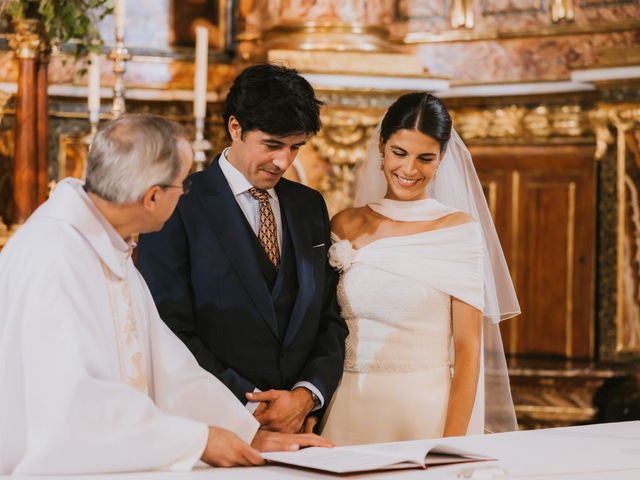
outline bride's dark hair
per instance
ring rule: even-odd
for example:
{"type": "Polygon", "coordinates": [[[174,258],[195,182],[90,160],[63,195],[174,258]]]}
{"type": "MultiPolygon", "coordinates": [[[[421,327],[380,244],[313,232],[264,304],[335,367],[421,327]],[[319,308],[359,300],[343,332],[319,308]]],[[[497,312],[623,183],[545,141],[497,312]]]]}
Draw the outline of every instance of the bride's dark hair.
{"type": "Polygon", "coordinates": [[[380,138],[384,144],[397,131],[403,129],[416,130],[435,139],[440,144],[440,150],[444,151],[451,135],[452,121],[447,109],[440,99],[429,93],[418,92],[405,94],[397,99],[387,111],[382,121],[380,129],[380,138]]]}

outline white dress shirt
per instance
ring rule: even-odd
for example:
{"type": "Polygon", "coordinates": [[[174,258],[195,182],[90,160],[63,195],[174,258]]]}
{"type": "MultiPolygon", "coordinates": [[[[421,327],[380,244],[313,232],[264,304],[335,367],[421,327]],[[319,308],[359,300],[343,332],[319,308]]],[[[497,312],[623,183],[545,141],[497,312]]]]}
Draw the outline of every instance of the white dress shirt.
{"type": "MultiPolygon", "coordinates": [[[[253,186],[238,169],[231,164],[227,159],[227,155],[230,148],[228,147],[222,153],[219,160],[219,164],[222,172],[227,181],[232,192],[236,200],[253,231],[258,237],[260,220],[259,209],[259,201],[252,196],[249,191],[253,186]]],[[[279,201],[274,188],[267,190],[276,223],[277,238],[282,259],[282,220],[279,201]]],[[[291,390],[300,387],[306,388],[318,398],[319,403],[312,411],[322,408],[324,404],[324,398],[318,389],[311,383],[307,381],[302,381],[295,384],[291,390]]],[[[254,412],[260,402],[248,402],[245,406],[252,412],[254,412]]],[[[261,391],[256,388],[255,392],[261,391]]]]}
{"type": "MultiPolygon", "coordinates": [[[[260,217],[259,210],[259,201],[248,192],[253,186],[244,176],[241,172],[231,165],[227,159],[228,147],[222,153],[219,162],[221,170],[227,181],[237,202],[245,216],[254,233],[258,236],[259,232],[260,217]]],[[[280,207],[278,198],[274,188],[266,190],[269,196],[269,201],[272,208],[276,224],[277,238],[280,252],[282,252],[282,221],[280,207]]]]}

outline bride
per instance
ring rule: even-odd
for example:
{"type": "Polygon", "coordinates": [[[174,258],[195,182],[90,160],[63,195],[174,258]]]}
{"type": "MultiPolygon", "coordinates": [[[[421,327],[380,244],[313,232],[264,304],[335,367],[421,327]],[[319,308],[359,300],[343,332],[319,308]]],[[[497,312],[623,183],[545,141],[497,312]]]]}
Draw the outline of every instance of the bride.
{"type": "Polygon", "coordinates": [[[402,96],[389,108],[370,143],[369,154],[357,173],[356,207],[341,212],[332,219],[333,244],[329,252],[329,263],[340,272],[338,300],[349,329],[343,378],[326,412],[321,434],[338,444],[387,442],[517,429],[506,372],[506,365],[497,323],[520,312],[504,257],[469,152],[455,131],[448,111],[440,100],[429,93],[413,93],[402,96]]]}

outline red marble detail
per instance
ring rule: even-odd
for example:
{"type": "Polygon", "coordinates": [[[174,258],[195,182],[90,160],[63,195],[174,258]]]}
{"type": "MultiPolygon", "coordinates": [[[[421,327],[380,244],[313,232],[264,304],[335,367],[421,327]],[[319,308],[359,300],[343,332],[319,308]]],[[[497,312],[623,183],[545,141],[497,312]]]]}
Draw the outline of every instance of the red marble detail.
{"type": "Polygon", "coordinates": [[[491,83],[544,80],[568,80],[571,70],[600,65],[611,48],[640,47],[640,38],[636,32],[623,32],[610,34],[597,34],[490,41],[464,42],[420,45],[415,48],[416,53],[421,57],[432,75],[449,77],[460,83],[491,83]]]}

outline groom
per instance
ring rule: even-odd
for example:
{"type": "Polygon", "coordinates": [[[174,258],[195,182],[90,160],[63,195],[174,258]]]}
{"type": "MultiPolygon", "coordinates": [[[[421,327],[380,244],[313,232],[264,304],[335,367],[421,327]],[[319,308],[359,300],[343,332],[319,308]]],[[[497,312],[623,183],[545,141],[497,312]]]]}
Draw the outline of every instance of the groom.
{"type": "MultiPolygon", "coordinates": [[[[317,191],[281,178],[295,158],[298,151],[320,128],[319,103],[310,84],[293,70],[265,64],[248,67],[236,79],[229,92],[223,116],[231,143],[205,171],[191,175],[191,194],[182,197],[175,212],[161,232],[141,236],[137,257],[138,267],[148,284],[162,318],[195,355],[200,365],[218,377],[253,413],[264,428],[285,432],[297,432],[304,428],[309,414],[323,409],[331,399],[342,374],[347,328],[339,313],[336,301],[336,276],[327,263],[327,251],[330,245],[330,226],[325,203],[317,191]]],[[[314,418],[309,418],[305,428],[312,425],[314,418]]]]}

